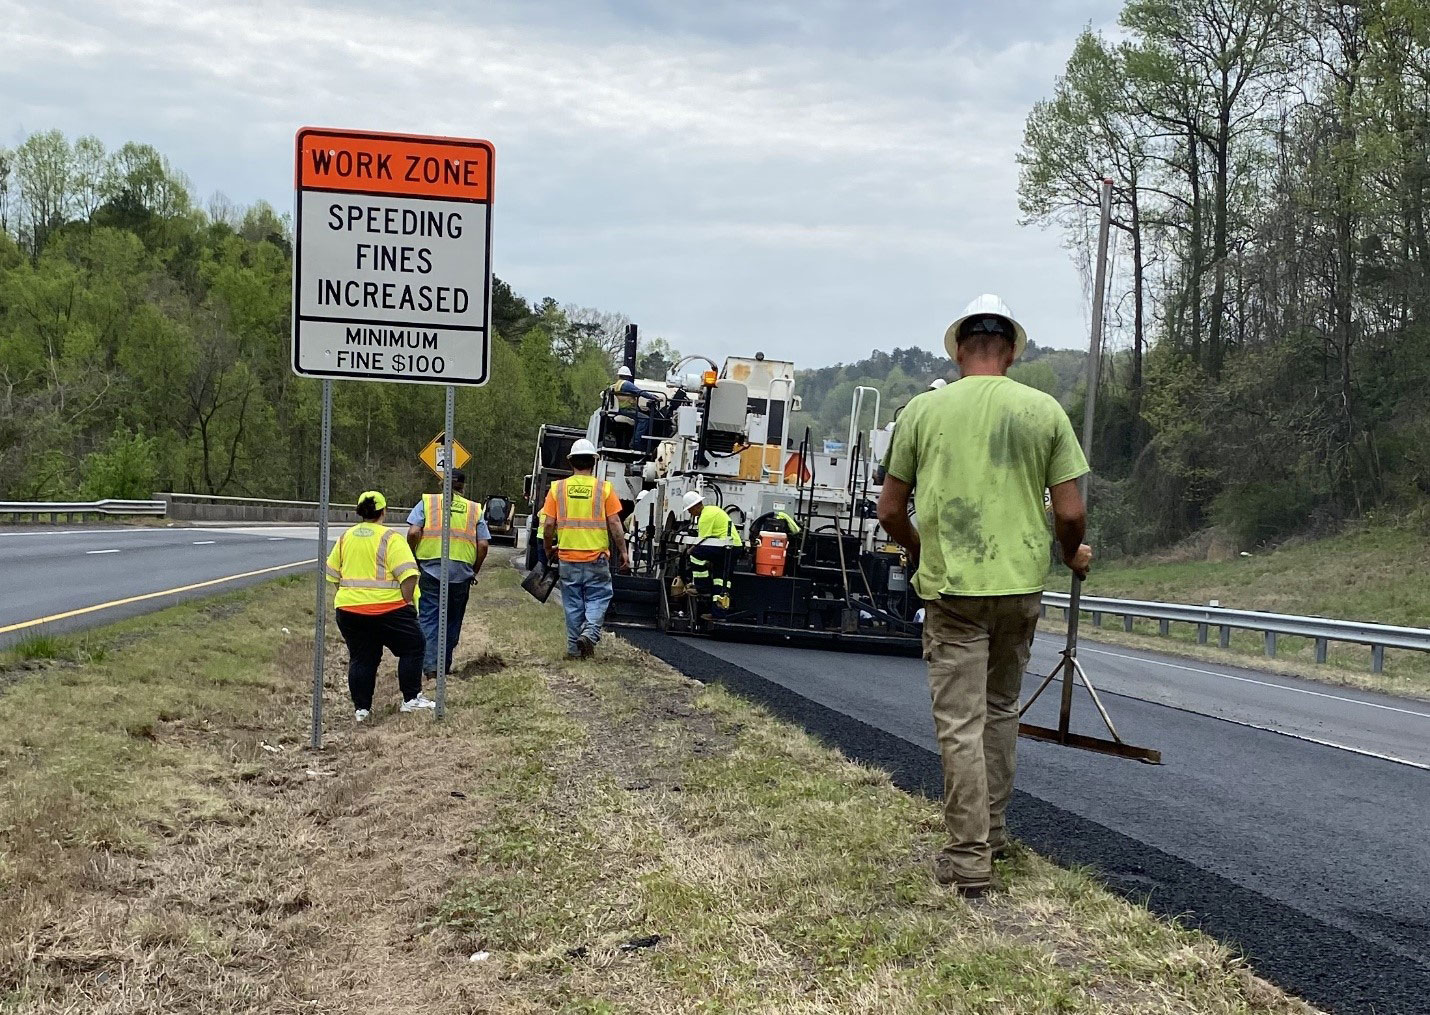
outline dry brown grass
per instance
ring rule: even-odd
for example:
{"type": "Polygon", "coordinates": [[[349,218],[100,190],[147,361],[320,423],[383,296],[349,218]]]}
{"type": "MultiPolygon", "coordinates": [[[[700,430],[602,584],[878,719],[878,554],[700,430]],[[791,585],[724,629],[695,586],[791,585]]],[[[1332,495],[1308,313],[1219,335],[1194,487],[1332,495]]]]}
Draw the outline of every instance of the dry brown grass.
{"type": "Polygon", "coordinates": [[[383,673],[372,727],[352,727],[336,643],[328,676],[329,741],[320,755],[305,749],[310,639],[279,631],[303,628],[308,586],[278,585],[229,597],[234,609],[180,608],[119,637],[104,660],[34,672],[5,693],[0,735],[0,1009],[24,1013],[253,1012],[1071,1012],[1293,1013],[1308,1010],[1258,981],[1213,941],[1174,927],[1025,852],[1004,868],[1010,891],[972,908],[932,883],[924,863],[940,837],[936,809],[723,692],[701,687],[615,640],[593,666],[560,661],[559,611],[530,604],[500,572],[481,585],[458,656],[447,722],[396,713],[392,673],[383,673]],[[629,944],[659,934],[654,948],[629,944]]]}

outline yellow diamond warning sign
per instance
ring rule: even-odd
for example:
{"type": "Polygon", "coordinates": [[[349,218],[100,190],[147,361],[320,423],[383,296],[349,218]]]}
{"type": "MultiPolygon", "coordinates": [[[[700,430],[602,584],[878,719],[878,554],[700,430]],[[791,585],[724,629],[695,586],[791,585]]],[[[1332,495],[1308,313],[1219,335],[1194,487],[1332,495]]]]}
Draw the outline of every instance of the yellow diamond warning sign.
{"type": "MultiPolygon", "coordinates": [[[[444,464],[443,460],[445,437],[445,432],[437,435],[420,451],[419,458],[439,479],[444,476],[444,464]]],[[[455,438],[452,443],[452,454],[455,468],[461,469],[470,461],[471,455],[455,438]]]]}

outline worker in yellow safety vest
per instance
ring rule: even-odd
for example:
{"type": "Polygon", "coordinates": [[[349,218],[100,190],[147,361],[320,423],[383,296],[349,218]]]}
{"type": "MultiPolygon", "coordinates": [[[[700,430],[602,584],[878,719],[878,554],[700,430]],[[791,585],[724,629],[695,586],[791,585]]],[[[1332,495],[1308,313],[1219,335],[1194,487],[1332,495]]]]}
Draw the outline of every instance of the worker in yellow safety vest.
{"type": "Polygon", "coordinates": [[[358,723],[370,718],[377,671],[385,647],[398,658],[398,680],[403,700],[400,711],[404,713],[436,708],[435,702],[421,693],[421,669],[425,642],[413,606],[419,569],[408,546],[397,531],[383,525],[387,501],[379,491],[361,493],[356,508],[361,521],[340,535],[326,561],[325,579],[336,586],[336,622],[349,650],[348,684],[358,723]]]}
{"type": "Polygon", "coordinates": [[[722,508],[706,503],[702,491],[689,491],[684,496],[682,504],[686,512],[696,523],[696,535],[700,541],[690,552],[691,578],[698,592],[709,597],[712,604],[712,615],[719,618],[730,609],[729,580],[728,575],[731,551],[744,546],[739,531],[729,516],[722,508]]]}
{"type": "Polygon", "coordinates": [[[650,430],[652,419],[648,406],[659,397],[658,393],[642,389],[636,384],[630,367],[623,365],[618,369],[616,381],[611,385],[610,391],[617,408],[632,419],[634,425],[630,446],[633,451],[648,452],[645,439],[650,430]],[[642,407],[642,401],[646,402],[647,408],[642,407]]]}
{"type": "Polygon", "coordinates": [[[551,485],[542,510],[544,517],[543,538],[548,567],[558,560],[568,637],[567,654],[570,658],[592,656],[600,639],[605,614],[614,593],[610,562],[613,551],[622,570],[630,566],[622,527],[621,504],[610,482],[593,477],[598,452],[592,442],[584,438],[575,441],[567,458],[574,474],[551,485]]]}
{"type": "MultiPolygon", "coordinates": [[[[490,534],[483,517],[483,503],[467,500],[463,495],[467,476],[461,469],[452,471],[453,502],[451,507],[448,576],[449,580],[445,672],[450,672],[455,645],[459,639],[471,589],[489,551],[490,534]]],[[[420,569],[417,609],[419,622],[426,640],[423,668],[425,677],[435,680],[438,663],[441,561],[444,510],[442,493],[430,493],[424,495],[408,516],[407,542],[413,551],[420,569]]]]}

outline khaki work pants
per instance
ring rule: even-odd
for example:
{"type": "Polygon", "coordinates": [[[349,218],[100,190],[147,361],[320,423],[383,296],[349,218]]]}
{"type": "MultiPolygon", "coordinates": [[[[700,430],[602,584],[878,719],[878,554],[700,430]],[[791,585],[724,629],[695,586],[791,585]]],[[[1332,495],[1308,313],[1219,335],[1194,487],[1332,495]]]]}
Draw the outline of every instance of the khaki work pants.
{"type": "Polygon", "coordinates": [[[1041,593],[1025,595],[978,597],[948,597],[927,601],[923,634],[924,658],[928,663],[933,716],[944,770],[944,818],[950,840],[944,849],[960,882],[985,885],[991,878],[991,851],[1006,842],[1004,814],[1014,784],[1019,692],[1040,610],[1041,593]]]}

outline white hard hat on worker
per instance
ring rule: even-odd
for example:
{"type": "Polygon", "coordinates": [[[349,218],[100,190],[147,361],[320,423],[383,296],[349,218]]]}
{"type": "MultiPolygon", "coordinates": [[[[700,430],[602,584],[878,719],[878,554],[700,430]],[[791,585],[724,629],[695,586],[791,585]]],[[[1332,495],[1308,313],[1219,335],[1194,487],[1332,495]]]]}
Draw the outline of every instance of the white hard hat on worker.
{"type": "Polygon", "coordinates": [[[704,501],[704,495],[700,491],[692,490],[685,494],[682,501],[683,510],[689,512],[698,506],[703,505],[704,501]]]}
{"type": "Polygon", "coordinates": [[[982,331],[993,334],[1009,334],[1007,329],[1011,328],[1013,343],[1014,359],[1020,357],[1026,348],[1027,338],[1026,331],[1003,300],[994,294],[983,294],[973,300],[947,329],[945,335],[945,348],[950,358],[957,358],[957,341],[961,330],[966,323],[971,332],[982,331]]]}
{"type": "Polygon", "coordinates": [[[572,445],[567,458],[584,457],[596,458],[598,454],[597,449],[591,441],[584,438],[575,441],[572,445]]]}
{"type": "Polygon", "coordinates": [[[623,365],[618,368],[617,375],[619,378],[626,379],[633,379],[633,373],[630,367],[625,365],[623,365]]]}

